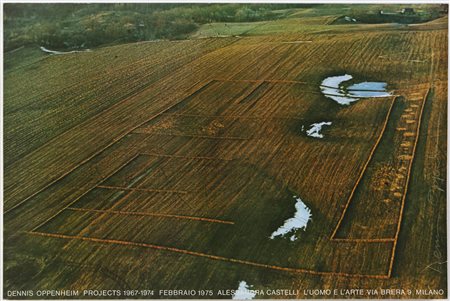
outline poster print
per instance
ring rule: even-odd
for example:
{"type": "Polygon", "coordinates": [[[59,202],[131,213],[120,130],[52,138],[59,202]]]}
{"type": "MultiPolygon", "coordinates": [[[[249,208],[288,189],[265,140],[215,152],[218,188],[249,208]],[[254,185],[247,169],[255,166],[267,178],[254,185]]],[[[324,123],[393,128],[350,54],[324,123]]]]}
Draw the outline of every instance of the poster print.
{"type": "Polygon", "coordinates": [[[446,215],[448,4],[346,4],[194,3],[3,3],[3,174],[3,222],[3,298],[10,299],[297,299],[373,298],[438,299],[447,298],[446,215]]]}

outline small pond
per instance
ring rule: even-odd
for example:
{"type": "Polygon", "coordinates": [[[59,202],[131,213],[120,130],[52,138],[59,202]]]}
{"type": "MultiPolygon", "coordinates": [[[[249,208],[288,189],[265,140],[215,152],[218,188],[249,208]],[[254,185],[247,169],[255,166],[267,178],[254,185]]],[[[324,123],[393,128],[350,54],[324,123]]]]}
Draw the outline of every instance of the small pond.
{"type": "Polygon", "coordinates": [[[344,74],[346,75],[332,76],[323,80],[320,86],[321,91],[324,95],[324,96],[333,100],[342,105],[348,105],[353,102],[357,101],[362,98],[385,97],[392,96],[391,92],[387,91],[387,83],[381,82],[362,82],[349,85],[345,85],[344,83],[354,78],[350,74],[344,74]]]}

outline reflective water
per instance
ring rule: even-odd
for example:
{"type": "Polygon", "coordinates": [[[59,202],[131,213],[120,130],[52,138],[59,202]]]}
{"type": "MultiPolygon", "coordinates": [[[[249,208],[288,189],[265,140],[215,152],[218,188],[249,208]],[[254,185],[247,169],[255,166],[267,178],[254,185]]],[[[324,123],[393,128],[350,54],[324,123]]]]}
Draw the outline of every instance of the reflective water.
{"type": "Polygon", "coordinates": [[[274,239],[274,238],[279,236],[284,237],[288,234],[293,234],[289,237],[291,241],[296,241],[297,237],[295,232],[300,229],[305,230],[309,221],[310,221],[312,216],[311,211],[303,202],[299,197],[295,196],[296,201],[295,207],[296,211],[293,217],[286,220],[282,226],[281,226],[275,231],[271,234],[270,239],[274,239]]]}
{"type": "Polygon", "coordinates": [[[343,83],[352,79],[353,77],[348,74],[337,76],[329,77],[323,80],[320,86],[320,88],[325,97],[329,98],[333,100],[342,105],[348,105],[353,102],[357,101],[361,98],[384,97],[390,96],[393,94],[387,91],[387,84],[383,82],[363,82],[354,84],[347,87],[344,86],[343,83]]]}

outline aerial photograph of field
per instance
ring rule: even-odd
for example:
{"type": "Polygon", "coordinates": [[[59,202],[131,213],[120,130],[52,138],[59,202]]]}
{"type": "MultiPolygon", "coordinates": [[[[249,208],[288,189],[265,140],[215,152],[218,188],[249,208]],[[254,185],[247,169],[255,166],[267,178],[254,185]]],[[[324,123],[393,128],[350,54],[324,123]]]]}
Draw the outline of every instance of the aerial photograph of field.
{"type": "Polygon", "coordinates": [[[305,299],[367,298],[447,299],[447,257],[446,204],[448,60],[448,4],[342,4],[198,3],[194,4],[156,3],[3,3],[3,299],[305,299]]]}

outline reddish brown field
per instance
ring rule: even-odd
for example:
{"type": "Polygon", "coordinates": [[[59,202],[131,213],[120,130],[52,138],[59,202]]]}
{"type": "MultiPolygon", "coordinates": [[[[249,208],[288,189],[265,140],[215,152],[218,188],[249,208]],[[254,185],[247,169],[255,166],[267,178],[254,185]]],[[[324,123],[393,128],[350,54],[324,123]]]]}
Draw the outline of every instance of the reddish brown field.
{"type": "MultiPolygon", "coordinates": [[[[272,33],[290,19],[264,25],[268,33],[251,36],[131,44],[103,48],[86,53],[47,57],[26,68],[14,69],[5,74],[4,260],[5,258],[5,290],[52,289],[178,289],[213,290],[215,298],[231,298],[216,294],[219,289],[236,289],[242,279],[261,290],[280,288],[296,291],[292,296],[258,296],[263,297],[314,298],[305,289],[375,288],[409,288],[412,294],[381,295],[377,298],[443,298],[447,296],[445,211],[447,92],[447,19],[417,26],[375,25],[330,25],[335,16],[308,19],[304,26],[312,26],[310,31],[272,33]],[[321,94],[319,86],[324,77],[348,73],[361,80],[386,82],[393,96],[363,99],[344,107],[321,94]],[[269,238],[272,232],[294,215],[296,195],[311,209],[312,220],[296,241],[269,238]],[[323,128],[324,139],[309,138],[301,128],[320,121],[332,121],[332,126],[323,128]],[[443,289],[443,294],[429,296],[418,289],[443,289]]],[[[331,297],[370,297],[366,294],[359,296],[340,294],[331,297]]]]}

